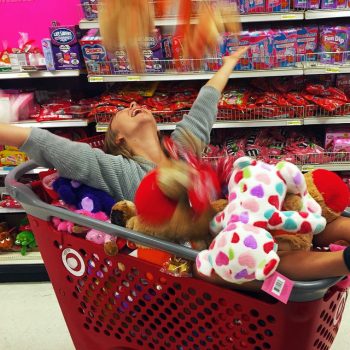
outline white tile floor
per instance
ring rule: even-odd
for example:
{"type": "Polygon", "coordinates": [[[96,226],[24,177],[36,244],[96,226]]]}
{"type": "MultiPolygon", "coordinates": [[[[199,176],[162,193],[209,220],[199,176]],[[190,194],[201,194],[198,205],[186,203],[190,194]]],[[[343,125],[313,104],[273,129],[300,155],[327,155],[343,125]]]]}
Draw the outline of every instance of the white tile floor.
{"type": "MultiPolygon", "coordinates": [[[[75,350],[69,334],[54,294],[51,284],[47,283],[38,283],[34,284],[27,283],[23,284],[0,284],[0,350],[75,350]]],[[[332,350],[350,350],[350,301],[349,301],[343,317],[342,324],[332,350]]]]}

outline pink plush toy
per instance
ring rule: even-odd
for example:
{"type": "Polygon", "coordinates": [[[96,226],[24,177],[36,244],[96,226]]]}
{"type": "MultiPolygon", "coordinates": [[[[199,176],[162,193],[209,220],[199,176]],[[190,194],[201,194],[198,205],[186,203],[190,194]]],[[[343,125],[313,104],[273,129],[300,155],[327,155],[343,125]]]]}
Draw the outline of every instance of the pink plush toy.
{"type": "Polygon", "coordinates": [[[268,230],[281,230],[302,233],[319,233],[325,229],[326,221],[321,215],[321,208],[312,197],[308,194],[304,177],[296,165],[286,162],[281,162],[274,166],[246,157],[242,157],[235,161],[233,171],[228,186],[229,194],[227,207],[215,217],[211,224],[211,230],[216,236],[208,250],[204,250],[199,253],[196,261],[197,269],[202,275],[210,276],[213,271],[226,281],[239,284],[256,279],[263,280],[269,276],[276,270],[279,260],[277,253],[277,246],[268,230]],[[282,204],[287,193],[300,195],[302,206],[301,212],[291,211],[282,211],[282,204]]]}

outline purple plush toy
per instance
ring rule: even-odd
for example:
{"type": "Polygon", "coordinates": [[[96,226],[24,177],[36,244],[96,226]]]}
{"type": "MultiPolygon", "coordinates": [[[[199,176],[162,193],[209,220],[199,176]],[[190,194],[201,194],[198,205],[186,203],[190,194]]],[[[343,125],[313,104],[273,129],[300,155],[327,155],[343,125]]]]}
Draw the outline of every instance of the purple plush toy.
{"type": "Polygon", "coordinates": [[[60,177],[53,182],[53,188],[59,195],[62,200],[67,204],[74,205],[78,209],[82,209],[94,213],[103,211],[109,217],[111,210],[116,201],[110,195],[103,191],[94,188],[76,181],[61,177],[60,177]]]}

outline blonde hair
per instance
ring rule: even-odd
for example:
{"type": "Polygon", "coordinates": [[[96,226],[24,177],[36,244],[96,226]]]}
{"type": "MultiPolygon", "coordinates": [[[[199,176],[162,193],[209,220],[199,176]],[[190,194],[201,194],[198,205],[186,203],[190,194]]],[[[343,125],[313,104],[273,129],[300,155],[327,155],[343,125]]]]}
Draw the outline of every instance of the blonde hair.
{"type": "Polygon", "coordinates": [[[118,135],[118,132],[112,130],[112,126],[111,128],[112,123],[110,123],[108,127],[108,129],[105,135],[104,147],[104,151],[105,153],[117,156],[117,155],[121,155],[126,158],[133,158],[135,155],[124,140],[119,143],[115,142],[118,135]]]}
{"type": "MultiPolygon", "coordinates": [[[[124,140],[118,143],[117,144],[116,139],[118,135],[118,131],[113,131],[112,126],[112,120],[109,124],[107,131],[105,135],[104,145],[103,149],[105,153],[117,156],[117,155],[121,155],[126,158],[130,159],[135,157],[136,155],[134,153],[124,140]]],[[[164,147],[162,141],[162,136],[158,130],[158,136],[163,152],[168,156],[169,156],[167,151],[164,147]]]]}

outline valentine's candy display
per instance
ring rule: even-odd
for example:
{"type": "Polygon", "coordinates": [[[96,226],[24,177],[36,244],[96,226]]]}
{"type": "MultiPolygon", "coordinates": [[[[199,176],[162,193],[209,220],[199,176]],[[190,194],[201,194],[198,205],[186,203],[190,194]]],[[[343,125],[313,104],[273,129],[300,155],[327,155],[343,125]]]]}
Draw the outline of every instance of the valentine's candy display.
{"type": "Polygon", "coordinates": [[[4,272],[12,278],[50,279],[76,350],[145,349],[206,349],[291,350],[330,349],[339,329],[350,283],[350,227],[346,212],[350,201],[350,1],[340,0],[76,0],[73,9],[62,0],[62,10],[47,18],[40,1],[0,1],[0,19],[4,3],[12,3],[11,20],[4,19],[0,48],[0,123],[15,125],[16,137],[29,136],[15,146],[0,146],[0,282],[7,282],[4,272]],[[20,22],[11,38],[7,38],[9,21],[20,22]],[[62,15],[80,10],[81,21],[62,15]],[[154,145],[159,146],[161,157],[150,155],[154,145]],[[32,9],[23,16],[18,11],[22,4],[32,9]],[[38,268],[46,271],[38,278],[35,272],[38,268]]]}

